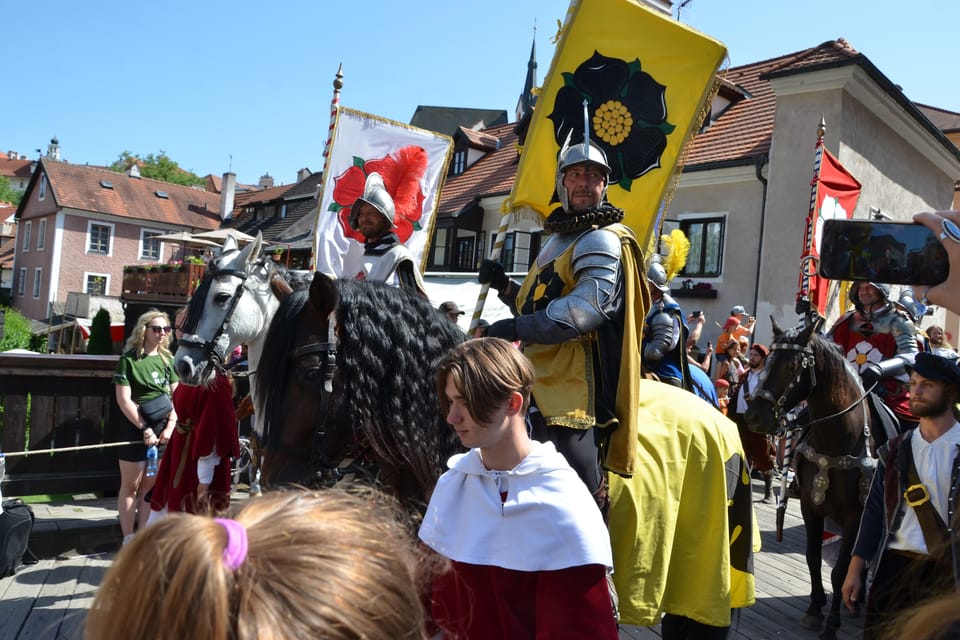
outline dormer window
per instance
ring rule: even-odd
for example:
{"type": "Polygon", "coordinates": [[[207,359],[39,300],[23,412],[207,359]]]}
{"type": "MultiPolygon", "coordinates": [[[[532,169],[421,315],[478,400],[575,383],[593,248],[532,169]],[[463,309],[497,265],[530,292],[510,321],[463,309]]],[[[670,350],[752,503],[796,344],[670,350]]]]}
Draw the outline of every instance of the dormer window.
{"type": "Polygon", "coordinates": [[[459,175],[465,172],[466,167],[467,151],[465,148],[457,150],[454,154],[452,175],[459,175]]]}

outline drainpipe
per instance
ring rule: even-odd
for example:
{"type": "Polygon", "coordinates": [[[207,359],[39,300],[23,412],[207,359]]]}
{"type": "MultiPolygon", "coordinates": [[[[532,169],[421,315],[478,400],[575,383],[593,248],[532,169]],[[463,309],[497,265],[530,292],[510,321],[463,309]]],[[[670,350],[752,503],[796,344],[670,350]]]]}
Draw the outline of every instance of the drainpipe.
{"type": "Polygon", "coordinates": [[[767,201],[768,180],[762,176],[762,170],[769,160],[768,154],[763,154],[755,158],[755,170],[757,179],[761,182],[762,186],[761,213],[759,230],[760,246],[758,252],[755,280],[755,288],[753,302],[753,311],[755,315],[758,311],[759,291],[762,260],[762,246],[764,239],[766,207],[767,201]]]}

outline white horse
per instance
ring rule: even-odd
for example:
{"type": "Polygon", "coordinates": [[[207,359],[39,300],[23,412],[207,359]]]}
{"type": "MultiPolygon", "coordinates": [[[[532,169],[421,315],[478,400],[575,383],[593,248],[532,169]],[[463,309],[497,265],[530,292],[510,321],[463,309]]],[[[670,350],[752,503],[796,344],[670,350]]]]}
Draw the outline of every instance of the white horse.
{"type": "MultiPolygon", "coordinates": [[[[228,236],[221,251],[208,263],[203,280],[191,299],[174,363],[174,367],[182,382],[192,386],[211,382],[217,370],[222,371],[232,352],[238,345],[247,344],[251,398],[256,399],[256,371],[269,325],[280,304],[280,299],[292,291],[272,261],[261,256],[262,239],[259,232],[256,239],[241,250],[232,236],[228,236]]],[[[254,400],[254,416],[261,411],[254,400]]],[[[253,420],[254,430],[259,438],[261,434],[253,420]]]]}

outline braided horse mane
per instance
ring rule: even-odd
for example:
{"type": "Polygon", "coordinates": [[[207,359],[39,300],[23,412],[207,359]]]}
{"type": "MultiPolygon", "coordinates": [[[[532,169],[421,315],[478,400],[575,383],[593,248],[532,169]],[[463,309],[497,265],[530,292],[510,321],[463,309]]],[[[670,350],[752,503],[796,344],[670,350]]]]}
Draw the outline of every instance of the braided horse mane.
{"type": "Polygon", "coordinates": [[[263,408],[262,423],[267,450],[279,450],[289,441],[290,428],[306,434],[300,441],[311,452],[310,471],[317,472],[317,449],[332,458],[360,437],[369,443],[377,459],[415,482],[417,496],[398,496],[425,502],[450,455],[460,450],[459,442],[440,412],[435,379],[436,364],[450,349],[464,340],[463,332],[418,295],[377,282],[329,279],[318,273],[308,292],[295,292],[282,303],[268,332],[259,371],[263,382],[258,391],[263,408]],[[326,314],[319,310],[335,304],[337,343],[333,390],[327,405],[322,404],[322,385],[304,383],[296,365],[286,355],[306,342],[304,335],[323,341],[327,339],[326,314]],[[314,434],[321,429],[325,432],[314,447],[314,434]],[[307,417],[296,424],[295,413],[307,417]]]}

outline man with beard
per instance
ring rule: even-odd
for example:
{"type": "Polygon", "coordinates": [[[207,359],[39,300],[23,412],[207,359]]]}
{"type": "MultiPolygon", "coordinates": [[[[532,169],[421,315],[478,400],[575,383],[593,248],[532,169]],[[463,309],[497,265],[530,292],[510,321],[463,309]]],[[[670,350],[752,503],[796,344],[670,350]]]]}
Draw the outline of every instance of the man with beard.
{"type": "Polygon", "coordinates": [[[896,615],[931,596],[953,590],[956,584],[957,540],[953,524],[959,488],[960,456],[960,432],[955,405],[960,399],[960,367],[954,360],[927,353],[919,353],[910,375],[910,409],[919,419],[918,427],[905,432],[880,449],[878,465],[872,481],[842,593],[846,605],[853,610],[862,597],[864,567],[872,563],[873,579],[867,598],[864,638],[876,638],[896,615]]]}
{"type": "Polygon", "coordinates": [[[728,415],[732,415],[736,423],[747,459],[752,469],[762,476],[764,483],[764,494],[762,501],[767,504],[772,498],[773,462],[773,450],[767,435],[753,432],[746,427],[743,416],[748,407],[748,403],[758,391],[769,351],[768,347],[756,342],[750,348],[748,356],[748,369],[739,378],[737,390],[733,397],[734,407],[733,413],[728,410],[728,415]]]}
{"type": "Polygon", "coordinates": [[[604,510],[607,501],[603,468],[628,477],[633,471],[637,448],[637,390],[640,373],[640,338],[650,296],[644,281],[642,252],[632,231],[621,222],[625,213],[604,199],[611,169],[602,150],[588,141],[571,146],[566,142],[560,152],[556,174],[556,189],[560,204],[543,223],[549,237],[522,284],[508,279],[502,264],[485,259],[479,271],[479,282],[491,284],[516,317],[493,322],[485,335],[523,342],[523,351],[534,364],[537,376],[533,394],[535,408],[531,409],[532,437],[540,441],[552,441],[573,467],[604,510]]]}
{"type": "Polygon", "coordinates": [[[421,275],[410,252],[393,231],[395,227],[395,207],[393,199],[385,187],[382,176],[374,172],[367,177],[363,193],[352,206],[349,218],[350,226],[365,236],[364,251],[360,264],[351,268],[345,265],[344,277],[381,281],[397,285],[415,292],[426,298],[425,290],[421,275]]]}
{"type": "Polygon", "coordinates": [[[957,359],[960,355],[946,342],[943,328],[937,325],[932,325],[926,329],[926,334],[928,341],[927,347],[931,353],[944,357],[950,357],[957,359]]]}

